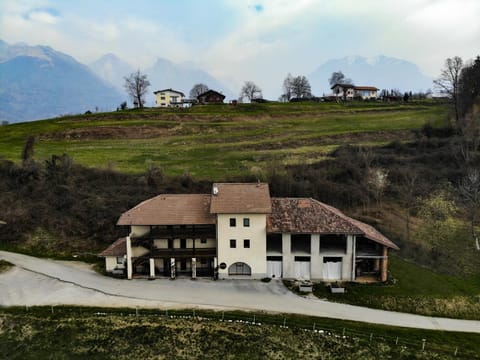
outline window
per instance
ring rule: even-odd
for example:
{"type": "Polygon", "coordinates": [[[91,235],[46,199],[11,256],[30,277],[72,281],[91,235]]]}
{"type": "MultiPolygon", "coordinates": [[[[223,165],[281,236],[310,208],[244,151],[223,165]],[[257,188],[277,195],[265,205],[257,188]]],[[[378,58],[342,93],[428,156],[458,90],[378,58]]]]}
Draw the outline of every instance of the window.
{"type": "Polygon", "coordinates": [[[165,100],[165,96],[161,96],[161,100],[165,100]]]}
{"type": "Polygon", "coordinates": [[[236,225],[236,218],[230,218],[230,227],[235,227],[236,225]]]}
{"type": "Polygon", "coordinates": [[[207,239],[203,238],[202,240],[201,238],[201,244],[206,244],[207,243],[207,239]]]}
{"type": "Polygon", "coordinates": [[[243,221],[243,226],[245,227],[249,227],[250,225],[250,219],[248,218],[244,218],[243,221]]]}
{"type": "Polygon", "coordinates": [[[244,248],[250,248],[250,240],[248,239],[244,239],[244,248]]]}
{"type": "Polygon", "coordinates": [[[116,263],[119,264],[123,264],[124,262],[124,258],[122,257],[117,257],[116,259],[116,263]]]}
{"type": "Polygon", "coordinates": [[[230,248],[236,248],[236,241],[235,239],[231,239],[230,242],[230,248]]]}

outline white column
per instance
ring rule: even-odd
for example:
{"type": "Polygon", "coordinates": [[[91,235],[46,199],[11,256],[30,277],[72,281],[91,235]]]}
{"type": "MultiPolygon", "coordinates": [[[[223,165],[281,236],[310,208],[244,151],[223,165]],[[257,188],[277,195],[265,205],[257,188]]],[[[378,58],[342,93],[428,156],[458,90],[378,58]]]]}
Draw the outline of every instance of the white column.
{"type": "Polygon", "coordinates": [[[353,242],[354,236],[352,235],[348,235],[347,237],[347,241],[346,254],[343,256],[342,261],[342,280],[349,281],[353,279],[351,279],[352,273],[352,265],[353,267],[352,260],[353,248],[354,240],[353,242]]]}
{"type": "Polygon", "coordinates": [[[127,265],[127,279],[132,279],[132,258],[131,241],[130,236],[127,236],[126,239],[127,265]]]}
{"type": "Polygon", "coordinates": [[[196,258],[192,258],[191,266],[192,274],[192,279],[195,279],[196,277],[196,258]]]}
{"type": "Polygon", "coordinates": [[[291,253],[291,234],[286,233],[282,233],[282,262],[283,278],[295,278],[294,267],[294,258],[291,253]]]}
{"type": "Polygon", "coordinates": [[[171,258],[170,261],[171,278],[171,279],[175,279],[176,275],[176,263],[175,258],[171,258]]]}
{"type": "Polygon", "coordinates": [[[150,274],[150,278],[154,278],[155,276],[155,268],[154,259],[152,258],[149,259],[150,274]]]}
{"type": "Polygon", "coordinates": [[[323,260],[320,254],[320,234],[311,234],[311,279],[321,279],[323,276],[323,260]]]}
{"type": "Polygon", "coordinates": [[[355,267],[356,261],[356,236],[353,236],[353,239],[352,244],[353,242],[352,249],[352,270],[351,281],[355,281],[356,277],[356,265],[355,267]]]}

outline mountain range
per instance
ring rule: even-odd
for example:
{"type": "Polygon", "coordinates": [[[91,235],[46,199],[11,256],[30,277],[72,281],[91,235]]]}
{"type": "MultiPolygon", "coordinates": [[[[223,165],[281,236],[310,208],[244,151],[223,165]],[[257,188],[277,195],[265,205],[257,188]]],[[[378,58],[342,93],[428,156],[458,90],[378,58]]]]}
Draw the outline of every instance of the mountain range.
{"type": "Polygon", "coordinates": [[[419,91],[426,91],[432,87],[432,79],[422,74],[417,65],[408,61],[390,57],[380,56],[369,58],[358,56],[351,56],[338,59],[329,60],[320,66],[313,72],[308,77],[314,94],[318,96],[331,93],[329,79],[333,72],[340,71],[348,78],[352,79],[354,85],[374,86],[380,89],[397,89],[403,92],[408,91],[418,92],[419,91]]]}
{"type": "Polygon", "coordinates": [[[67,114],[98,110],[108,111],[116,108],[125,97],[113,87],[97,77],[87,66],[80,63],[72,57],[57,51],[47,46],[30,46],[22,44],[9,45],[0,40],[0,120],[6,120],[12,122],[41,119],[67,114]]]}
{"type": "MultiPolygon", "coordinates": [[[[53,117],[65,114],[76,114],[91,111],[110,111],[116,109],[128,97],[123,87],[124,77],[136,70],[129,64],[113,54],[107,54],[87,66],[79,62],[72,57],[46,46],[31,46],[21,43],[10,45],[0,39],[0,121],[19,122],[53,117]]],[[[358,56],[326,61],[307,77],[312,87],[312,93],[318,96],[331,93],[328,81],[334,71],[341,71],[357,85],[371,85],[381,89],[398,89],[402,91],[425,91],[431,87],[432,79],[422,74],[415,64],[404,60],[383,56],[370,59],[358,56]]],[[[170,88],[182,91],[187,96],[195,83],[204,83],[210,88],[222,92],[229,100],[238,97],[226,85],[192,63],[176,64],[164,58],[158,58],[151,67],[141,71],[147,75],[151,84],[146,101],[147,106],[155,106],[153,91],[170,88]]]]}

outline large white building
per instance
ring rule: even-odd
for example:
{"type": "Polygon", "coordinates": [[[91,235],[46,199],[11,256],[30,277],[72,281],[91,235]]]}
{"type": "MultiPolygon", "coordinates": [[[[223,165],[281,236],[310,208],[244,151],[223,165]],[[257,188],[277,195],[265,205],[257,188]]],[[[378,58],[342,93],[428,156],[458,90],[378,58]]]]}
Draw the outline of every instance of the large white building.
{"type": "Polygon", "coordinates": [[[194,277],[201,276],[211,276],[217,278],[249,278],[256,279],[265,277],[352,281],[375,277],[381,281],[387,280],[388,249],[399,249],[396,245],[371,226],[346,216],[337,209],[310,198],[270,198],[268,183],[214,183],[210,194],[174,195],[170,194],[160,195],[144,201],[121,215],[117,225],[128,226],[128,236],[119,239],[99,255],[105,257],[107,271],[124,272],[129,279],[136,276],[156,277],[160,276],[175,277],[181,275],[194,277]]]}

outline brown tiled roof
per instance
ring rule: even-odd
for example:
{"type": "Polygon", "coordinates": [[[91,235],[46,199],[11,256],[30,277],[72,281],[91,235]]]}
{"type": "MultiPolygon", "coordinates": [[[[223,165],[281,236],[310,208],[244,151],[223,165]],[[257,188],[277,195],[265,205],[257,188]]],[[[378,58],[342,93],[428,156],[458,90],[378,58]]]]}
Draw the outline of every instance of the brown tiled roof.
{"type": "Polygon", "coordinates": [[[363,90],[374,91],[378,91],[379,89],[373,86],[355,86],[354,89],[357,90],[363,90]]]}
{"type": "Polygon", "coordinates": [[[133,208],[122,214],[116,225],[190,225],[215,224],[215,216],[210,213],[210,201],[211,195],[207,194],[163,194],[147,200],[139,204],[133,208]]]}
{"type": "Polygon", "coordinates": [[[214,183],[212,187],[212,197],[210,211],[212,214],[239,213],[252,213],[265,214],[271,212],[271,204],[268,184],[264,183],[214,183]]]}
{"type": "Polygon", "coordinates": [[[397,245],[387,238],[373,227],[372,226],[354,219],[349,218],[355,225],[361,229],[364,234],[362,235],[365,237],[376,242],[393,249],[398,250],[400,249],[397,245]]]}
{"type": "Polygon", "coordinates": [[[126,254],[126,239],[125,237],[117,239],[117,240],[112,244],[107,248],[98,255],[103,257],[108,256],[122,256],[126,254]]]}
{"type": "Polygon", "coordinates": [[[395,244],[371,226],[349,217],[344,214],[339,210],[333,207],[310,198],[272,198],[272,212],[267,219],[267,232],[309,233],[330,234],[349,234],[362,235],[369,239],[386,246],[395,249],[399,249],[395,244]]]}
{"type": "Polygon", "coordinates": [[[338,86],[344,88],[352,88],[356,87],[352,84],[347,84],[335,83],[332,87],[331,85],[331,89],[333,89],[338,86]]]}
{"type": "Polygon", "coordinates": [[[339,216],[343,216],[346,219],[351,222],[361,230],[363,236],[369,239],[386,246],[394,249],[399,250],[398,246],[391,241],[382,234],[372,226],[347,216],[337,209],[329,205],[323,204],[327,207],[332,211],[336,212],[339,216]]]}
{"type": "Polygon", "coordinates": [[[350,234],[361,234],[362,232],[359,228],[324,204],[316,200],[308,198],[272,198],[272,212],[267,220],[267,232],[311,233],[337,234],[341,233],[350,234]]]}

